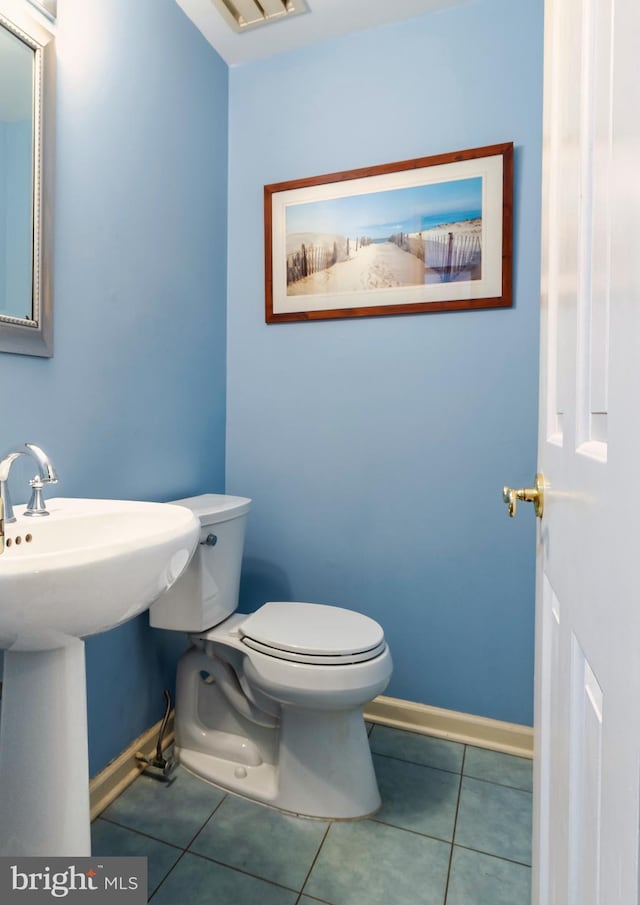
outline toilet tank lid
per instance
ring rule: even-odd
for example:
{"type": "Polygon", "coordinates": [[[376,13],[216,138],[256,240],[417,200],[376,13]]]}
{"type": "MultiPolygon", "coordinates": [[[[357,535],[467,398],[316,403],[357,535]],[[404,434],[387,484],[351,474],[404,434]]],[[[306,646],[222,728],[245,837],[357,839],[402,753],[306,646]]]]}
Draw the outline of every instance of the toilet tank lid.
{"type": "Polygon", "coordinates": [[[206,526],[229,520],[246,514],[249,510],[251,503],[251,499],[237,496],[211,493],[173,501],[175,505],[180,505],[190,509],[200,520],[202,526],[206,526]]]}

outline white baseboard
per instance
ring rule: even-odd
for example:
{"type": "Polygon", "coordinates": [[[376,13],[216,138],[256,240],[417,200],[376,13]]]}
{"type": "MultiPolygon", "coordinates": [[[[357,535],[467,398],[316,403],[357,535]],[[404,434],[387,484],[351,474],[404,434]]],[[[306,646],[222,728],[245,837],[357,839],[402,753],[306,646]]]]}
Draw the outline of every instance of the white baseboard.
{"type": "MultiPolygon", "coordinates": [[[[154,755],[162,720],[152,727],[135,740],[129,747],[110,763],[98,774],[90,780],[90,803],[92,820],[105,810],[144,770],[146,765],[136,758],[138,751],[147,757],[154,755]]],[[[173,711],[170,715],[163,741],[163,750],[174,741],[173,711]]]]}
{"type": "Polygon", "coordinates": [[[531,758],[533,757],[533,728],[525,726],[434,707],[384,696],[379,696],[364,709],[365,720],[400,729],[407,730],[489,749],[504,753],[531,758]]]}

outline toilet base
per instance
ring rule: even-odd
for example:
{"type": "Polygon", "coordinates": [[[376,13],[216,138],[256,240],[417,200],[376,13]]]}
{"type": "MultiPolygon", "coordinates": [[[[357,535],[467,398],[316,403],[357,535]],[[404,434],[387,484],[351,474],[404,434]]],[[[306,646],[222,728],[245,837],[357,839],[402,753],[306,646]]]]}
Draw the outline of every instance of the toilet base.
{"type": "Polygon", "coordinates": [[[342,711],[305,711],[290,707],[282,708],[276,764],[264,762],[257,764],[243,763],[200,751],[180,746],[180,726],[176,750],[180,763],[193,774],[222,788],[296,815],[325,819],[363,819],[378,811],[381,803],[365,726],[361,709],[342,711]]]}

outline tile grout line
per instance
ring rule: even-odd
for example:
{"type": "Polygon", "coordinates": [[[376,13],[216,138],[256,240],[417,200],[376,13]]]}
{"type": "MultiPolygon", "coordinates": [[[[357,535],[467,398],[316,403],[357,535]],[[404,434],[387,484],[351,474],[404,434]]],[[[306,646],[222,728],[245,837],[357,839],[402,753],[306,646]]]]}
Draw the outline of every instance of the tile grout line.
{"type": "MultiPolygon", "coordinates": [[[[152,895],[148,900],[149,903],[157,894],[167,879],[173,872],[177,866],[182,860],[188,851],[189,847],[197,837],[201,831],[217,811],[224,800],[226,799],[227,795],[225,794],[215,807],[207,819],[202,824],[196,833],[190,841],[187,847],[181,850],[181,853],[172,866],[167,872],[157,886],[152,895]]],[[[150,837],[149,838],[155,839],[156,837],[150,837]]],[[[139,835],[147,835],[142,833],[139,835]]]]}
{"type": "Polygon", "coordinates": [[[222,861],[198,852],[190,850],[185,850],[184,854],[189,854],[198,859],[217,865],[226,869],[257,880],[280,889],[299,895],[299,891],[292,887],[289,887],[268,878],[222,861]]]}
{"type": "Polygon", "coordinates": [[[462,774],[467,778],[475,781],[497,786],[501,788],[510,789],[514,791],[518,791],[523,792],[529,795],[532,795],[532,790],[495,781],[480,777],[474,776],[471,774],[462,774]]]}
{"type": "Polygon", "coordinates": [[[420,837],[447,844],[451,844],[452,840],[447,839],[428,833],[384,821],[378,818],[366,818],[372,823],[379,825],[388,827],[388,828],[420,837]]]}
{"type": "Polygon", "coordinates": [[[146,838],[173,848],[181,852],[187,851],[184,847],[160,838],[144,831],[135,829],[128,825],[120,822],[112,818],[108,818],[101,815],[92,823],[102,820],[105,822],[146,838]]]}
{"type": "Polygon", "coordinates": [[[377,752],[372,749],[372,754],[375,756],[397,761],[403,763],[435,770],[455,775],[461,775],[461,769],[456,770],[438,766],[432,764],[414,761],[399,757],[395,755],[386,754],[377,752]]]}
{"type": "Polygon", "coordinates": [[[296,905],[300,902],[306,885],[313,869],[317,861],[330,829],[333,824],[331,821],[324,834],[315,856],[301,886],[296,905]]]}
{"type": "Polygon", "coordinates": [[[494,859],[530,869],[532,868],[531,864],[502,856],[494,853],[479,849],[474,849],[467,845],[456,843],[456,846],[462,849],[489,857],[494,859]]]}
{"type": "Polygon", "coordinates": [[[329,825],[326,830],[310,869],[304,880],[300,891],[246,870],[209,856],[203,853],[192,850],[191,847],[199,835],[205,827],[213,818],[225,800],[234,793],[227,793],[219,803],[191,840],[185,852],[209,862],[214,863],[226,868],[269,884],[282,889],[297,893],[299,898],[302,894],[302,890],[314,865],[331,825],[329,825]]]}
{"type": "Polygon", "coordinates": [[[454,820],[449,859],[443,904],[446,905],[449,889],[454,849],[454,844],[461,798],[462,786],[462,782],[464,774],[464,764],[468,747],[466,744],[464,747],[461,766],[460,777],[454,820]]]}
{"type": "Polygon", "coordinates": [[[186,846],[179,845],[174,842],[168,842],[167,840],[144,831],[136,829],[111,817],[105,817],[103,813],[95,820],[101,820],[120,827],[137,834],[177,849],[183,852],[187,851],[197,836],[217,811],[227,796],[226,793],[224,796],[205,820],[186,846]]]}
{"type": "Polygon", "coordinates": [[[307,893],[300,892],[299,896],[294,905],[301,905],[301,902],[303,895],[310,900],[319,904],[317,905],[334,905],[330,902],[328,900],[320,899],[307,893]]]}
{"type": "Polygon", "coordinates": [[[468,774],[464,774],[465,778],[495,786],[502,788],[520,792],[532,796],[532,791],[521,787],[508,785],[490,780],[472,776],[468,774]]]}
{"type": "Polygon", "coordinates": [[[198,830],[192,838],[186,847],[185,851],[189,851],[191,846],[198,836],[211,820],[220,808],[224,801],[228,799],[228,794],[224,794],[222,798],[215,807],[207,819],[203,822],[198,830]]]}
{"type": "Polygon", "coordinates": [[[320,905],[332,905],[332,903],[327,901],[327,899],[318,899],[314,896],[310,896],[308,892],[301,892],[293,905],[301,905],[302,900],[302,896],[304,896],[311,901],[316,902],[320,905]]]}
{"type": "Polygon", "coordinates": [[[154,891],[151,897],[146,901],[150,902],[156,895],[162,887],[164,883],[174,870],[183,858],[186,853],[186,850],[182,850],[180,855],[176,861],[165,875],[154,891]]]}
{"type": "MultiPolygon", "coordinates": [[[[372,754],[378,757],[383,757],[387,759],[435,770],[455,775],[463,775],[474,780],[487,783],[505,788],[508,788],[532,794],[530,789],[504,783],[476,776],[467,773],[463,774],[463,765],[459,770],[455,770],[426,763],[414,761],[399,757],[395,755],[384,754],[372,750],[372,754]]],[[[463,754],[463,762],[465,755],[463,754]]]]}

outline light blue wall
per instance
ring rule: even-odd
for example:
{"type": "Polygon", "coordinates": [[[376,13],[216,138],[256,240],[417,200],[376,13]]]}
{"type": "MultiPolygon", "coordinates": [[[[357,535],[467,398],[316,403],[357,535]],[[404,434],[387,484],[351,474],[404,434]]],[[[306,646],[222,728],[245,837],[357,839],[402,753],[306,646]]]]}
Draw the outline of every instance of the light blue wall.
{"type": "Polygon", "coordinates": [[[521,486],[534,476],[536,460],[542,53],[542,0],[478,0],[459,7],[230,70],[227,491],[253,497],[242,590],[244,608],[253,609],[266,599],[295,599],[339,604],[359,609],[382,622],[394,655],[395,671],[388,695],[521,723],[532,721],[534,546],[533,513],[524,509],[513,523],[507,520],[500,492],[506,480],[521,486]],[[264,325],[262,184],[511,140],[515,141],[515,304],[513,309],[274,325],[264,325]]]}
{"type": "MultiPolygon", "coordinates": [[[[172,0],[112,0],[100,4],[60,0],[58,21],[57,144],[55,238],[55,358],[47,360],[0,353],[0,449],[29,440],[39,443],[49,452],[61,475],[59,494],[165,500],[224,487],[227,151],[228,69],[172,0]]],[[[87,644],[90,751],[92,775],[162,715],[162,689],[174,679],[176,653],[183,645],[182,637],[149,630],[146,615],[87,644]]],[[[13,479],[14,498],[19,502],[28,473],[23,468],[13,479]]]]}

